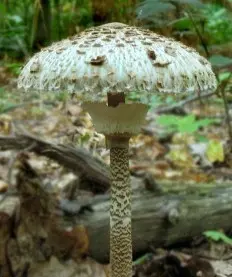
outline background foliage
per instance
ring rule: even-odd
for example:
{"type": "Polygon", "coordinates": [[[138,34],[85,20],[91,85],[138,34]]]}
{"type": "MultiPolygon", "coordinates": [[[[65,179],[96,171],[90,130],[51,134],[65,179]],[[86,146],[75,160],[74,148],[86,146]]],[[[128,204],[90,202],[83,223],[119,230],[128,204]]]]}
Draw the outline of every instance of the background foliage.
{"type": "Polygon", "coordinates": [[[212,1],[200,0],[118,0],[110,0],[106,1],[94,0],[73,0],[69,1],[65,0],[25,0],[21,1],[13,0],[3,0],[0,4],[0,57],[11,57],[19,59],[23,57],[31,55],[31,53],[52,42],[74,34],[87,27],[113,21],[119,21],[127,23],[145,26],[165,35],[172,36],[179,40],[196,48],[212,60],[213,66],[231,66],[232,49],[231,45],[232,31],[232,0],[216,0],[212,1]]]}
{"type": "MultiPolygon", "coordinates": [[[[1,0],[0,5],[0,66],[4,64],[8,71],[17,76],[20,70],[21,63],[33,53],[50,43],[72,35],[88,27],[114,21],[118,21],[147,27],[159,33],[176,38],[186,44],[194,47],[210,60],[218,77],[219,82],[222,88],[226,91],[231,91],[230,85],[232,64],[232,0],[128,0],[110,0],[106,1],[96,0],[25,0],[21,1],[13,0],[1,0]]],[[[157,96],[154,103],[159,103],[157,96]]],[[[132,97],[136,100],[136,94],[132,97]]]]}
{"type": "MultiPolygon", "coordinates": [[[[0,5],[0,67],[2,66],[15,77],[19,74],[21,65],[25,59],[48,44],[74,34],[88,27],[114,21],[119,21],[129,24],[133,24],[146,27],[164,35],[173,37],[180,41],[197,49],[200,53],[208,58],[212,64],[220,85],[218,95],[222,97],[228,117],[228,99],[226,92],[231,94],[232,46],[232,0],[136,0],[109,0],[105,1],[99,0],[24,0],[20,1],[16,0],[1,0],[0,5]]],[[[148,102],[153,107],[163,102],[156,95],[150,102],[146,99],[142,102],[148,102]]],[[[131,99],[136,101],[137,95],[132,93],[131,99]]],[[[0,76],[0,82],[6,78],[0,76]]],[[[170,104],[170,99],[166,99],[165,101],[170,104]]],[[[229,125],[230,119],[227,118],[227,121],[229,125]]]]}

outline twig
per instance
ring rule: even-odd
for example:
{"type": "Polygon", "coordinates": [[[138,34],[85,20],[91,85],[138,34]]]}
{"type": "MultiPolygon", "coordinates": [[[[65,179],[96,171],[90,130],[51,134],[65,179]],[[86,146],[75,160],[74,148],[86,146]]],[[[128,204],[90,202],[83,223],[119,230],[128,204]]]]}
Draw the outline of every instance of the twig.
{"type": "MultiPolygon", "coordinates": [[[[159,114],[172,112],[173,111],[176,109],[181,108],[185,105],[195,101],[198,100],[199,100],[199,95],[197,95],[195,96],[189,97],[188,99],[180,101],[180,102],[168,107],[162,107],[155,110],[155,112],[159,114]]],[[[211,96],[215,94],[215,92],[208,92],[210,93],[203,94],[201,95],[201,99],[204,98],[211,96]]]]}
{"type": "MultiPolygon", "coordinates": [[[[18,108],[20,108],[24,107],[28,105],[37,105],[41,103],[41,101],[39,100],[31,102],[25,102],[20,104],[16,104],[9,107],[5,108],[0,111],[0,115],[1,114],[5,113],[10,112],[18,108]]],[[[50,105],[54,106],[57,104],[53,101],[42,101],[42,104],[46,105],[50,105]]]]}
{"type": "Polygon", "coordinates": [[[188,10],[187,13],[192,24],[198,37],[200,40],[202,46],[206,54],[207,58],[209,58],[210,54],[208,50],[208,47],[198,27],[196,24],[196,23],[192,15],[190,10],[188,10]]]}

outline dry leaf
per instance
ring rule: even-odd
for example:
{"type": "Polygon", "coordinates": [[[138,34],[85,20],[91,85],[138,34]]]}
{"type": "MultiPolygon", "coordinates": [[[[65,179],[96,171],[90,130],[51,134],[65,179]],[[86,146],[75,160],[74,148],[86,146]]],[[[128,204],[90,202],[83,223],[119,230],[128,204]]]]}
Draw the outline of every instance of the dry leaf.
{"type": "Polygon", "coordinates": [[[7,191],[8,187],[8,185],[5,181],[1,180],[0,181],[0,193],[3,193],[7,191]]]}
{"type": "Polygon", "coordinates": [[[206,151],[206,155],[209,161],[213,163],[214,162],[223,162],[224,160],[224,151],[222,142],[218,140],[214,139],[209,141],[208,146],[206,151]]]}
{"type": "Polygon", "coordinates": [[[195,164],[193,159],[189,152],[188,148],[187,147],[183,145],[182,147],[181,145],[178,147],[176,147],[171,150],[168,154],[167,157],[173,164],[179,168],[181,168],[190,169],[195,167],[195,164]]]}
{"type": "Polygon", "coordinates": [[[88,259],[85,261],[77,263],[71,260],[65,263],[63,263],[59,262],[57,258],[53,256],[53,258],[52,256],[49,262],[48,262],[33,264],[29,270],[28,275],[28,276],[33,277],[88,277],[105,277],[109,276],[105,274],[105,266],[98,263],[90,259],[88,259]]]}

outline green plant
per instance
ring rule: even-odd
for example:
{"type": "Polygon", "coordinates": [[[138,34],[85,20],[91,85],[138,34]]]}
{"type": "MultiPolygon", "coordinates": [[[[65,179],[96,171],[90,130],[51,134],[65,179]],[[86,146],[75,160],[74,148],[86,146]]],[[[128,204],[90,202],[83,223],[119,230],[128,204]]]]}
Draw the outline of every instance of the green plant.
{"type": "Polygon", "coordinates": [[[205,5],[205,9],[203,10],[203,14],[206,19],[206,23],[205,27],[210,39],[209,43],[212,44],[218,44],[225,43],[231,40],[232,34],[232,19],[231,12],[224,7],[223,7],[219,5],[211,4],[207,4],[209,5],[205,5]]]}
{"type": "Polygon", "coordinates": [[[206,231],[202,234],[206,235],[204,236],[210,240],[215,241],[215,242],[222,241],[227,244],[232,245],[232,238],[229,237],[222,232],[220,231],[209,230],[211,231],[206,231]]]}
{"type": "Polygon", "coordinates": [[[204,119],[197,120],[195,116],[192,114],[186,116],[166,115],[162,115],[157,119],[157,123],[168,128],[172,131],[174,132],[187,133],[193,133],[197,131],[201,128],[209,125],[216,122],[214,121],[216,120],[206,118],[204,119]]]}
{"type": "Polygon", "coordinates": [[[138,19],[147,23],[152,27],[163,28],[167,27],[172,30],[172,34],[180,38],[184,35],[188,37],[193,36],[191,35],[197,36],[204,51],[207,57],[211,56],[207,46],[211,45],[216,46],[231,40],[232,32],[232,20],[231,11],[222,5],[210,3],[205,4],[199,0],[142,0],[136,9],[137,19],[138,19]]]}
{"type": "Polygon", "coordinates": [[[13,62],[9,63],[5,63],[4,65],[13,75],[18,76],[21,70],[22,64],[17,62],[13,62]]]}
{"type": "Polygon", "coordinates": [[[42,0],[25,0],[21,1],[13,0],[11,1],[1,1],[0,6],[0,54],[4,53],[17,58],[23,56],[29,56],[34,49],[34,43],[37,36],[38,42],[37,48],[44,46],[42,27],[48,20],[51,27],[48,31],[48,38],[55,40],[72,35],[76,32],[79,26],[83,26],[85,27],[92,24],[92,20],[91,1],[86,1],[74,0],[70,1],[62,0],[47,0],[48,13],[52,13],[45,23],[44,9],[42,11],[42,0]]]}
{"type": "Polygon", "coordinates": [[[226,57],[227,56],[217,55],[212,55],[209,60],[214,67],[226,67],[231,65],[232,63],[232,58],[226,57]]]}
{"type": "MultiPolygon", "coordinates": [[[[140,3],[137,7],[136,11],[137,17],[140,20],[144,20],[151,23],[157,25],[155,26],[166,25],[170,25],[171,20],[169,16],[165,16],[165,17],[162,15],[168,15],[171,11],[171,13],[176,14],[178,19],[182,18],[182,22],[178,22],[181,26],[181,28],[186,28],[186,22],[189,27],[189,20],[185,18],[184,20],[183,16],[183,13],[186,8],[186,7],[191,8],[201,8],[205,5],[199,0],[145,0],[140,3]]],[[[173,24],[177,24],[177,21],[173,21],[173,24]]]]}
{"type": "Polygon", "coordinates": [[[9,93],[2,88],[0,88],[0,114],[4,113],[10,110],[16,106],[17,106],[17,99],[12,97],[10,97],[9,93]]]}
{"type": "Polygon", "coordinates": [[[26,55],[28,54],[28,50],[26,42],[26,38],[28,31],[26,23],[24,19],[24,10],[27,6],[27,15],[31,14],[30,13],[30,6],[27,0],[23,1],[18,1],[14,3],[8,3],[8,5],[3,3],[0,4],[0,15],[1,19],[0,24],[0,52],[4,52],[13,54],[18,53],[26,55]]]}
{"type": "Polygon", "coordinates": [[[166,105],[171,104],[169,105],[176,103],[176,96],[168,95],[163,96],[158,94],[156,95],[147,96],[141,95],[141,93],[134,91],[129,93],[128,94],[126,97],[127,100],[134,102],[138,102],[146,104],[150,107],[148,108],[156,108],[160,106],[161,105],[168,104],[166,105]]]}

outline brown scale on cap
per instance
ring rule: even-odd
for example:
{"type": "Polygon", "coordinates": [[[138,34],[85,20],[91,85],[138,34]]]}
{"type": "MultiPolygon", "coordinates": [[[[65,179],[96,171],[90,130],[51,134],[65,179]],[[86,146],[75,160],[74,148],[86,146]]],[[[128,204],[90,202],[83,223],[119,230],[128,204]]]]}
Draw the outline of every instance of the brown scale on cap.
{"type": "MultiPolygon", "coordinates": [[[[162,82],[162,93],[166,93],[193,92],[197,90],[205,91],[215,89],[216,85],[216,80],[209,62],[203,58],[193,49],[173,40],[154,33],[150,31],[120,23],[111,23],[100,26],[91,28],[79,34],[51,45],[44,49],[30,60],[23,70],[18,81],[18,86],[24,88],[29,89],[54,90],[53,80],[61,79],[65,76],[72,73],[70,66],[76,65],[77,71],[77,81],[71,85],[62,83],[62,89],[66,89],[72,93],[74,92],[88,98],[92,96],[88,94],[92,86],[95,99],[106,99],[107,93],[114,89],[116,93],[124,92],[126,94],[133,90],[140,91],[148,95],[157,91],[157,83],[162,82]],[[98,77],[93,86],[92,81],[93,67],[94,65],[98,77]],[[107,75],[107,71],[116,73],[108,80],[107,75]],[[165,83],[159,78],[165,73],[165,83]],[[133,79],[127,74],[133,70],[133,79]],[[187,74],[189,82],[182,75],[187,74]],[[85,78],[85,86],[84,88],[82,78],[85,78]],[[39,60],[39,66],[35,66],[37,60],[39,60]],[[143,82],[145,76],[147,83],[143,82]],[[54,52],[60,55],[53,55],[54,52]],[[204,72],[203,76],[199,72],[204,72]],[[175,77],[175,82],[171,79],[175,77]],[[86,92],[85,87],[89,89],[86,92]]],[[[55,89],[60,90],[59,85],[55,89]]]]}
{"type": "Polygon", "coordinates": [[[159,67],[164,67],[168,66],[171,62],[165,61],[161,61],[163,62],[159,61],[155,62],[157,61],[153,62],[153,65],[159,67]]]}
{"type": "Polygon", "coordinates": [[[105,62],[106,58],[105,56],[97,56],[97,57],[90,60],[90,64],[94,65],[98,65],[98,66],[103,64],[105,62]]]}
{"type": "Polygon", "coordinates": [[[102,38],[102,41],[109,42],[110,42],[110,39],[108,38],[102,38]]]}
{"type": "Polygon", "coordinates": [[[205,58],[201,57],[200,56],[199,60],[201,64],[206,65],[207,65],[208,62],[205,58]]]}
{"type": "Polygon", "coordinates": [[[124,44],[122,43],[118,43],[117,42],[116,47],[124,47],[124,44]]]}
{"type": "Polygon", "coordinates": [[[149,50],[147,51],[149,58],[151,58],[153,60],[155,60],[157,56],[156,57],[155,51],[147,49],[149,50]]]}
{"type": "Polygon", "coordinates": [[[95,47],[102,47],[102,44],[98,43],[96,43],[91,46],[95,47]]]}
{"type": "Polygon", "coordinates": [[[115,37],[111,35],[107,35],[106,38],[112,39],[116,38],[115,37]]]}
{"type": "Polygon", "coordinates": [[[157,88],[163,88],[164,87],[162,83],[163,82],[157,82],[157,88]]]}
{"type": "Polygon", "coordinates": [[[166,53],[171,56],[175,57],[176,56],[176,52],[175,49],[169,46],[166,46],[165,49],[165,53],[166,53]]]}
{"type": "Polygon", "coordinates": [[[33,62],[30,67],[30,73],[34,73],[39,72],[40,68],[40,64],[38,60],[37,60],[33,61],[33,62]]]}
{"type": "Polygon", "coordinates": [[[77,53],[82,55],[86,53],[87,52],[77,49],[77,53]]]}

